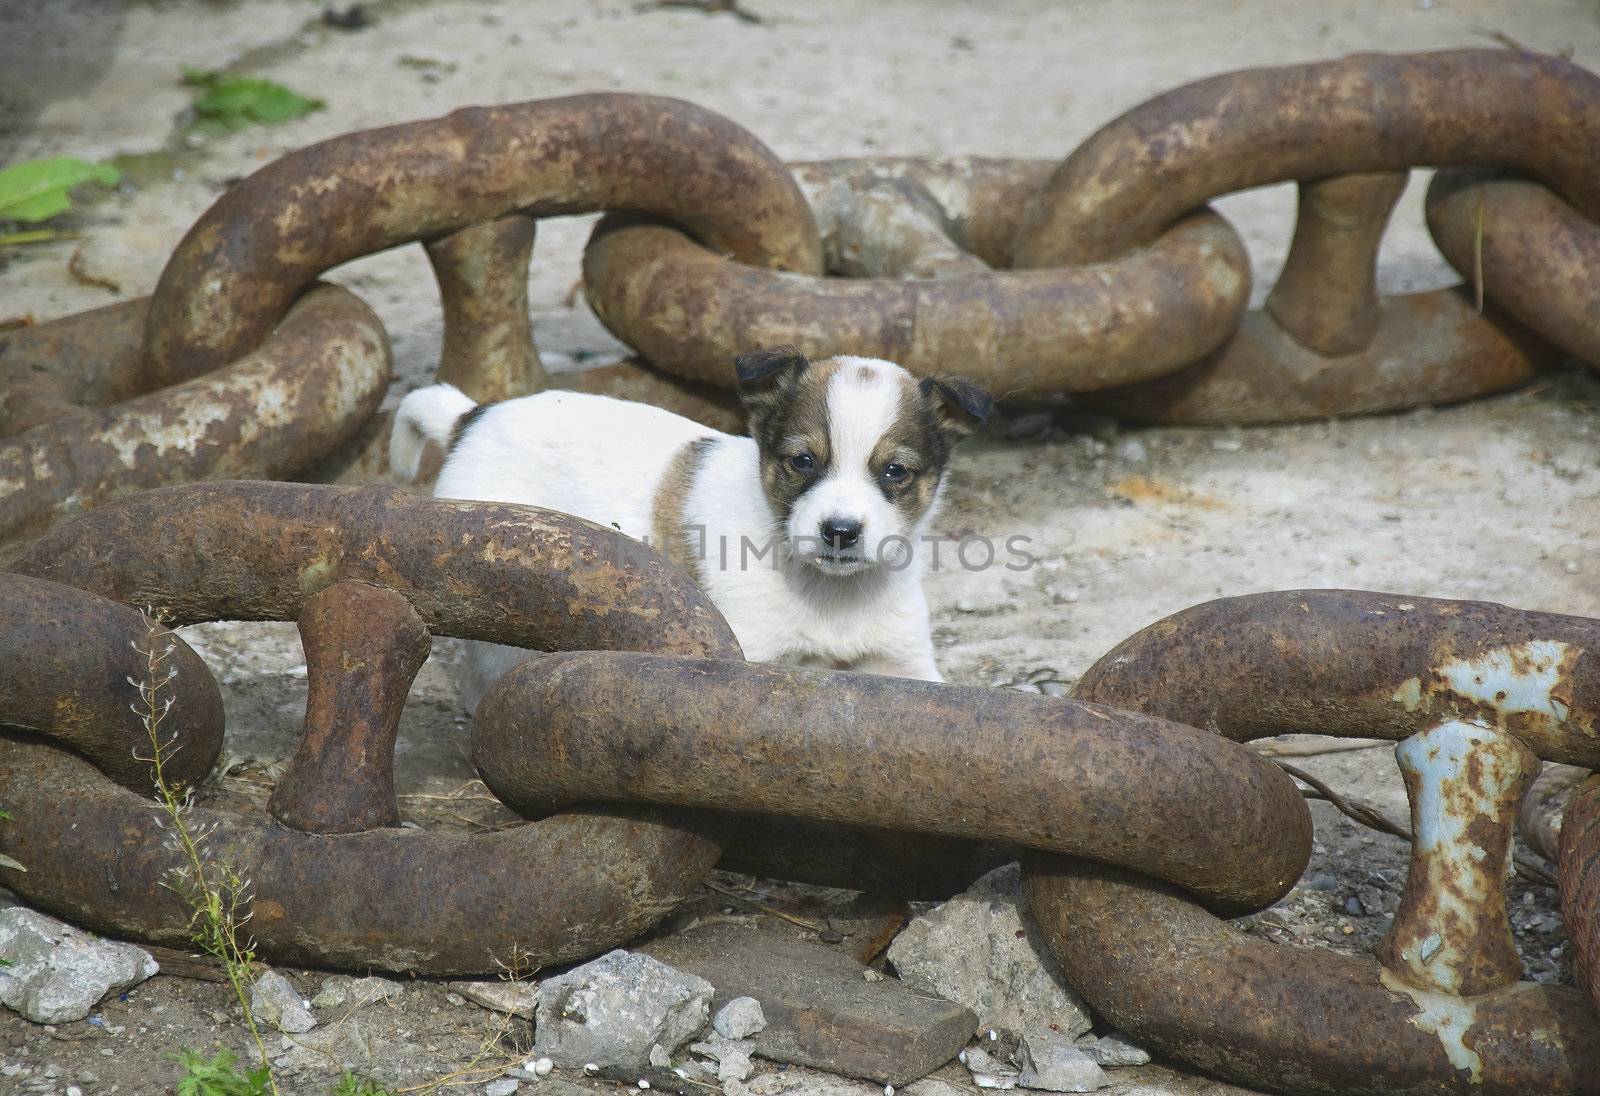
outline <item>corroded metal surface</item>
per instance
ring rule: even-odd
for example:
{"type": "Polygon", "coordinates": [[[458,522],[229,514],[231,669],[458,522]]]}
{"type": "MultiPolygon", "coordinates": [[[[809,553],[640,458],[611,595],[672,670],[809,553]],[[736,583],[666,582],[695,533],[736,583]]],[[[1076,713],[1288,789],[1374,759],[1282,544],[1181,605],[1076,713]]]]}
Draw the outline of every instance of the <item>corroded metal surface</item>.
{"type": "Polygon", "coordinates": [[[730,359],[752,346],[791,344],[814,356],[853,353],[889,358],[916,373],[957,372],[1010,397],[1096,389],[1168,373],[1219,346],[1236,327],[1250,288],[1248,258],[1235,231],[1209,211],[1184,220],[1157,242],[1116,263],[1038,271],[1005,271],[928,280],[802,278],[725,259],[674,227],[613,214],[598,225],[584,256],[585,288],[590,304],[606,326],[653,364],[694,381],[732,387],[730,359]]]}
{"type": "Polygon", "coordinates": [[[126,399],[152,388],[143,375],[142,331],[149,298],[135,298],[76,314],[63,321],[51,321],[0,332],[0,438],[15,434],[55,418],[126,399]]]}
{"type": "MultiPolygon", "coordinates": [[[[305,296],[260,346],[224,369],[99,410],[58,417],[0,442],[0,557],[19,540],[42,533],[55,521],[140,490],[205,478],[287,475],[300,470],[350,438],[377,408],[390,381],[390,350],[381,323],[366,305],[343,289],[326,285],[305,296]]],[[[110,328],[126,335],[126,314],[110,328]]],[[[75,327],[75,317],[58,323],[75,327]]]]}
{"type": "MultiPolygon", "coordinates": [[[[1235,72],[1193,83],[1134,108],[1087,140],[1045,181],[1038,161],[964,161],[941,165],[892,158],[793,165],[822,229],[831,270],[855,280],[784,277],[720,257],[669,225],[612,215],[597,228],[584,257],[589,303],[611,330],[655,365],[698,382],[729,385],[725,362],[747,345],[789,343],[816,354],[855,352],[892,358],[916,372],[961,371],[1011,399],[1086,392],[1101,409],[1138,421],[1185,423],[1290,422],[1474,398],[1522,383],[1559,356],[1543,335],[1594,360],[1593,289],[1600,229],[1583,217],[1600,209],[1590,166],[1600,154],[1600,79],[1567,61],[1515,51],[1461,50],[1427,54],[1358,56],[1330,62],[1235,72]],[[1410,165],[1503,163],[1546,180],[1578,208],[1544,192],[1536,224],[1524,227],[1506,197],[1501,269],[1506,311],[1487,314],[1451,290],[1378,300],[1374,276],[1378,244],[1410,165]],[[1289,261],[1264,310],[1239,319],[1249,271],[1230,227],[1202,207],[1213,196],[1286,179],[1301,181],[1302,205],[1289,261]],[[982,198],[1012,212],[990,216],[982,198]]],[[[1446,248],[1459,245],[1464,217],[1441,213],[1454,227],[1446,248]]]]}
{"type": "Polygon", "coordinates": [[[1428,226],[1438,247],[1471,287],[1481,286],[1486,297],[1572,355],[1596,369],[1600,364],[1600,227],[1544,186],[1527,180],[1497,177],[1481,170],[1457,169],[1437,173],[1427,193],[1428,226]]]}
{"type": "MultiPolygon", "coordinates": [[[[189,812],[189,825],[215,829],[210,842],[251,885],[248,926],[261,957],[274,962],[424,974],[494,974],[575,961],[626,942],[670,912],[712,867],[724,839],[718,818],[652,808],[583,809],[497,833],[476,835],[392,829],[326,836],[289,830],[266,819],[195,807],[189,812]]],[[[0,797],[15,818],[3,825],[4,851],[29,866],[26,874],[0,870],[0,881],[35,905],[98,931],[170,946],[189,947],[191,908],[168,884],[183,858],[169,845],[161,808],[102,779],[92,767],[48,746],[0,741],[0,797]]]]}
{"type": "Polygon", "coordinates": [[[1310,180],[1299,184],[1299,207],[1294,236],[1282,271],[1263,310],[1307,348],[1325,356],[1348,354],[1366,349],[1378,333],[1380,317],[1375,275],[1379,247],[1392,210],[1404,189],[1408,175],[1404,171],[1310,180]]]}
{"type": "Polygon", "coordinates": [[[1236,911],[1259,908],[1281,897],[1301,873],[1310,854],[1310,815],[1292,781],[1271,763],[1203,731],[1089,704],[1043,699],[1012,692],[877,676],[637,654],[586,652],[526,660],[495,684],[480,703],[473,724],[473,761],[490,789],[514,809],[537,816],[574,802],[639,801],[777,813],[1065,851],[1128,865],[1181,884],[1214,908],[1236,911]]]}
{"type": "Polygon", "coordinates": [[[1377,956],[1387,971],[1415,988],[1460,997],[1474,997],[1516,983],[1523,971],[1509,922],[1506,888],[1517,804],[1539,771],[1539,759],[1514,737],[1485,726],[1451,720],[1406,739],[1395,751],[1410,801],[1412,824],[1411,865],[1404,894],[1377,956]]]}
{"type": "Polygon", "coordinates": [[[1582,994],[1570,988],[1520,984],[1470,1000],[1413,989],[1368,959],[1274,944],[1235,930],[1168,885],[1101,864],[1042,857],[1028,868],[1025,885],[1030,910],[1072,985],[1115,1027],[1141,1043],[1216,1075],[1268,1091],[1363,1096],[1437,1096],[1473,1093],[1495,1096],[1600,1093],[1600,1024],[1582,994]]]}
{"type": "Polygon", "coordinates": [[[1082,396],[1089,405],[1131,421],[1171,424],[1238,424],[1284,422],[1390,410],[1476,398],[1526,382],[1559,356],[1544,343],[1496,311],[1480,315],[1462,289],[1449,289],[1382,299],[1377,303],[1378,329],[1371,344],[1354,354],[1328,358],[1308,348],[1263,311],[1248,314],[1224,349],[1192,366],[1154,380],[1082,396]]]}
{"type": "Polygon", "coordinates": [[[144,681],[149,669],[145,652],[152,637],[170,651],[162,669],[172,674],[163,697],[173,702],[162,723],[162,734],[184,744],[165,766],[166,778],[183,785],[205,777],[220,751],[223,729],[223,706],[216,681],[207,666],[180,637],[151,622],[140,611],[85,591],[20,575],[0,574],[0,665],[5,668],[4,686],[0,688],[0,724],[53,739],[85,756],[110,779],[127,788],[148,794],[153,787],[148,730],[133,707],[141,699],[135,681],[144,681]]]}
{"type": "MultiPolygon", "coordinates": [[[[615,530],[529,507],[429,499],[394,491],[243,482],[169,488],[103,508],[57,528],[15,564],[23,574],[49,574],[106,596],[166,608],[176,624],[218,619],[291,619],[304,612],[311,694],[306,733],[277,812],[296,824],[333,830],[385,823],[392,800],[393,719],[425,651],[427,631],[549,649],[624,647],[738,660],[740,650],[720,616],[685,576],[615,530]],[[311,802],[340,773],[356,784],[350,797],[311,802]],[[388,624],[401,634],[354,641],[357,629],[388,624]],[[333,679],[349,660],[354,680],[333,679]]],[[[528,968],[577,959],[625,942],[675,906],[709,871],[725,845],[727,819],[673,809],[574,810],[502,833],[473,836],[391,830],[309,835],[257,818],[194,810],[190,817],[252,885],[247,915],[261,955],[277,961],[446,974],[528,968]],[[404,887],[371,887],[373,880],[404,880],[404,887]]],[[[5,852],[28,865],[29,872],[0,871],[0,881],[33,903],[104,931],[167,944],[188,940],[191,909],[168,885],[182,855],[166,842],[161,810],[48,744],[0,741],[0,798],[18,819],[3,830],[5,852]]],[[[0,576],[7,586],[46,585],[13,575],[0,576]]],[[[179,756],[188,744],[176,738],[168,745],[179,756]]]]}
{"type": "Polygon", "coordinates": [[[516,212],[537,217],[621,208],[671,218],[720,253],[773,268],[814,275],[821,272],[821,250],[812,216],[793,180],[770,151],[746,131],[717,114],[678,100],[639,95],[592,94],[492,107],[464,108],[442,118],[345,134],[290,153],[229,189],[191,228],[166,264],[152,300],[146,343],[150,366],[163,383],[194,378],[254,346],[303,287],[333,265],[410,241],[429,240],[516,212]]]}
{"type": "MultiPolygon", "coordinates": [[[[1030,907],[1074,987],[1120,1029],[1176,1058],[1240,1083],[1278,1091],[1328,1093],[1600,1093],[1600,1021],[1576,991],[1512,982],[1520,968],[1505,917],[1504,882],[1515,800],[1538,770],[1534,755],[1592,758],[1595,751],[1600,620],[1516,611],[1502,606],[1347,591],[1290,591],[1209,602],[1152,624],[1107,653],[1081,680],[1075,695],[1199,725],[1240,740],[1293,731],[1400,738],[1416,837],[1405,896],[1382,954],[1385,965],[1246,938],[1165,885],[1090,862],[1037,858],[1026,879],[1030,907]]],[[[1592,939],[1592,905],[1570,913],[1573,890],[1563,879],[1564,914],[1592,939]]]]}
{"type": "Polygon", "coordinates": [[[197,484],[155,491],[97,510],[56,529],[13,563],[12,570],[91,590],[124,603],[165,607],[176,625],[219,619],[293,621],[316,592],[346,580],[372,583],[404,596],[432,633],[540,649],[624,649],[722,657],[738,649],[725,622],[690,580],[640,543],[594,523],[533,507],[427,498],[390,488],[354,488],[259,482],[197,484]]]}
{"type": "Polygon", "coordinates": [[[1018,235],[1015,266],[1036,268],[1107,261],[1154,240],[1180,217],[1218,194],[1278,182],[1424,166],[1498,164],[1541,178],[1592,220],[1600,216],[1600,77],[1573,63],[1550,55],[1503,49],[1464,49],[1414,54],[1359,54],[1332,61],[1237,71],[1201,80],[1153,98],[1103,127],[1062,162],[1037,199],[1018,235]]]}
{"type": "Polygon", "coordinates": [[[425,244],[438,283],[444,315],[444,340],[437,380],[455,385],[478,403],[490,403],[543,390],[549,384],[534,342],[528,312],[528,275],[535,238],[535,222],[525,215],[517,214],[472,226],[425,244]]]}
{"type": "Polygon", "coordinates": [[[1574,952],[1574,968],[1581,984],[1585,986],[1596,1009],[1600,1013],[1600,776],[1592,776],[1573,791],[1561,833],[1560,884],[1562,914],[1574,952]]]}
{"type": "Polygon", "coordinates": [[[394,790],[393,754],[401,713],[410,685],[431,651],[431,637],[418,615],[400,594],[361,582],[345,581],[322,589],[308,599],[297,621],[306,663],[308,692],[303,732],[295,753],[273,791],[267,807],[275,819],[292,828],[315,833],[356,832],[398,824],[400,816],[394,790]]]}
{"type": "Polygon", "coordinates": [[[1207,602],[1158,621],[1123,641],[1086,672],[1074,695],[1217,731],[1238,741],[1292,732],[1403,739],[1445,719],[1476,720],[1509,732],[1544,759],[1600,767],[1600,620],[1519,610],[1493,604],[1356,591],[1304,590],[1250,595],[1207,602]]]}
{"type": "Polygon", "coordinates": [[[940,901],[962,892],[987,872],[1017,860],[1016,847],[988,842],[824,821],[810,818],[755,812],[742,816],[717,867],[765,878],[774,878],[901,897],[911,900],[940,901]]]}

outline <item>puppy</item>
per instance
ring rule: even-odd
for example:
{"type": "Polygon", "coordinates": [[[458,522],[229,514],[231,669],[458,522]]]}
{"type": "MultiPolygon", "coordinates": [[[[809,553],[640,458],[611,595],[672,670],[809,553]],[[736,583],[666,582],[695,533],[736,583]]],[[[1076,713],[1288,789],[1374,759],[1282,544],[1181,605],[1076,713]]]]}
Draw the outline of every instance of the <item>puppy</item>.
{"type": "MultiPolygon", "coordinates": [[[[940,500],[944,471],[954,445],[989,415],[992,400],[976,386],[956,378],[917,379],[890,361],[844,356],[813,363],[793,349],[784,348],[743,355],[735,361],[740,396],[747,410],[751,437],[730,436],[653,406],[592,395],[553,390],[480,408],[452,385],[435,385],[410,393],[398,408],[391,441],[391,464],[397,476],[414,479],[427,440],[448,448],[435,491],[437,496],[531,504],[583,517],[647,542],[690,571],[729,623],[748,659],[942,680],[936,667],[922,582],[928,530],[940,500]]],[[[488,686],[527,652],[475,643],[468,655],[467,701],[473,708],[488,686]]]]}

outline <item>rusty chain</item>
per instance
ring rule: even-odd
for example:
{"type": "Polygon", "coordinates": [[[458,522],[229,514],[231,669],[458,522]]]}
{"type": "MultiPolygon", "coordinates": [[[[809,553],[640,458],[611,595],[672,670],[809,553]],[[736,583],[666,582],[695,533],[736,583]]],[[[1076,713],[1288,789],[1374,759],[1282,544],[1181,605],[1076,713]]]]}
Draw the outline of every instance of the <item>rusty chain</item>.
{"type": "MultiPolygon", "coordinates": [[[[269,958],[453,974],[572,960],[627,940],[672,909],[714,864],[925,896],[959,889],[985,865],[1026,853],[1030,906],[1072,981],[1106,1017],[1175,1058],[1249,1085],[1328,1092],[1600,1092],[1600,1022],[1580,992],[1518,983],[1502,888],[1516,801],[1543,759],[1600,765],[1600,622],[1468,603],[1325,591],[1222,600],[1151,626],[1101,659],[1072,701],[744,664],[721,616],[679,575],[618,534],[529,508],[420,499],[393,491],[245,483],[139,490],[192,479],[293,474],[374,432],[390,365],[383,327],[356,297],[315,280],[338,262],[414,240],[425,244],[445,305],[443,377],[485,401],[549,386],[527,319],[527,269],[539,216],[604,210],[583,260],[593,310],[642,358],[559,383],[652,401],[728,426],[726,360],[754,341],[889,356],[922,373],[956,368],[1017,399],[1070,393],[1142,422],[1248,422],[1320,417],[1465,398],[1515,385],[1563,354],[1599,366],[1600,79],[1567,61],[1521,52],[1461,50],[1234,72],[1167,93],[1113,121],[1063,161],[837,161],[787,165],[727,119],[676,100],[606,94],[491,108],[335,138],[284,157],[225,194],[175,250],[152,297],[0,337],[0,548],[22,552],[0,586],[0,649],[12,654],[0,722],[37,737],[0,737],[5,849],[33,869],[0,877],[30,900],[103,930],[164,943],[188,938],[127,700],[130,641],[155,636],[172,651],[181,781],[210,771],[223,733],[217,685],[191,648],[135,611],[160,605],[176,625],[214,619],[297,619],[311,684],[302,739],[262,818],[203,812],[255,886],[252,928],[269,958]],[[1376,963],[1253,942],[1216,918],[1269,904],[1291,887],[1309,856],[1309,815],[1289,779],[1233,742],[1289,731],[1397,738],[1417,835],[1405,898],[1376,963]],[[436,633],[571,653],[529,659],[492,690],[474,727],[474,758],[497,795],[536,822],[486,836],[398,831],[391,756],[402,703],[436,633]],[[1429,229],[1466,286],[1380,300],[1376,252],[1410,166],[1442,166],[1426,197],[1429,229]],[[1242,187],[1298,182],[1301,206],[1287,263],[1264,308],[1246,314],[1250,266],[1237,232],[1205,202],[1242,187]],[[825,715],[845,701],[880,733],[869,766],[860,740],[825,715]],[[817,715],[804,737],[770,713],[773,694],[817,715]],[[348,881],[395,876],[413,885],[377,897],[348,881]]],[[[1558,861],[1580,978],[1600,1003],[1600,777],[1572,782],[1530,826],[1558,861]]]]}

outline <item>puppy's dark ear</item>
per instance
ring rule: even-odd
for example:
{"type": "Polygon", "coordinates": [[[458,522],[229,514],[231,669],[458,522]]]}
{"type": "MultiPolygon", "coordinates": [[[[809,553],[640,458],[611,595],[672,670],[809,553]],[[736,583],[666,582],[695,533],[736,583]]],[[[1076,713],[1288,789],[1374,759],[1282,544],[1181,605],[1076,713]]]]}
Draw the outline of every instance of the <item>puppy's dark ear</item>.
{"type": "Polygon", "coordinates": [[[924,378],[920,383],[920,389],[927,399],[941,428],[954,439],[972,434],[987,418],[993,409],[993,400],[985,390],[964,378],[936,375],[924,378]]]}
{"type": "Polygon", "coordinates": [[[812,363],[794,347],[784,346],[745,353],[734,359],[739,397],[748,405],[758,404],[775,393],[785,384],[805,371],[812,363]]]}

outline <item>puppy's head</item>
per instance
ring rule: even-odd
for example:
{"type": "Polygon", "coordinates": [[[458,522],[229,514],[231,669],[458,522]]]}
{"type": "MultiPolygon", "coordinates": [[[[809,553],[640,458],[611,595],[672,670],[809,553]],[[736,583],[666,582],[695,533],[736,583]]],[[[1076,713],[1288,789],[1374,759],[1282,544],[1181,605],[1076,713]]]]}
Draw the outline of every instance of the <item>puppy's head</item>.
{"type": "Polygon", "coordinates": [[[840,356],[813,363],[791,347],[749,353],[736,359],[739,393],[747,409],[750,431],[759,448],[762,487],[795,556],[828,575],[849,575],[875,567],[903,568],[933,511],[948,458],[955,444],[988,416],[992,401],[979,387],[958,378],[932,377],[919,380],[899,366],[879,359],[840,356]]]}

